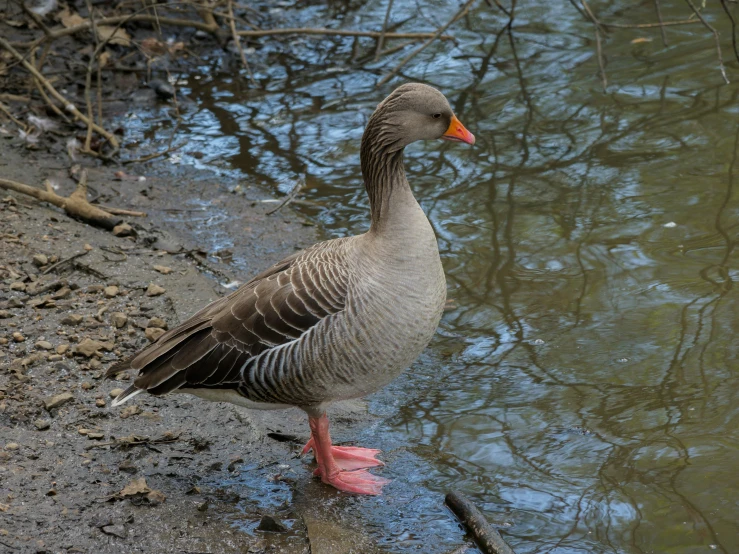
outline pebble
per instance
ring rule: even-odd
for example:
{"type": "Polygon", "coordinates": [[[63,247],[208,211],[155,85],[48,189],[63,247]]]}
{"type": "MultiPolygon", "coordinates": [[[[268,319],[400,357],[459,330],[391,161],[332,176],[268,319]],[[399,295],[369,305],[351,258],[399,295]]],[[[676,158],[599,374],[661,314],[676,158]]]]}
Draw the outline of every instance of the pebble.
{"type": "Polygon", "coordinates": [[[6,319],[14,316],[12,314],[6,310],[0,310],[0,319],[6,319]]]}
{"type": "Polygon", "coordinates": [[[145,329],[145,334],[146,338],[152,342],[154,342],[166,332],[162,328],[150,327],[145,329]]]}
{"type": "Polygon", "coordinates": [[[125,223],[123,223],[114,227],[112,232],[116,236],[120,237],[124,237],[129,236],[133,234],[133,230],[131,226],[125,223]]]}
{"type": "Polygon", "coordinates": [[[126,314],[122,312],[115,312],[111,314],[111,321],[113,325],[117,328],[123,328],[127,323],[128,319],[126,314]]]}
{"type": "Polygon", "coordinates": [[[76,314],[69,314],[61,320],[61,324],[70,325],[77,325],[81,323],[83,319],[83,316],[76,314]]]}
{"type": "Polygon", "coordinates": [[[100,407],[101,408],[106,406],[106,403],[104,399],[100,398],[97,398],[95,402],[96,407],[100,407]]]}
{"type": "Polygon", "coordinates": [[[37,254],[32,257],[33,264],[39,267],[47,265],[49,263],[48,258],[46,255],[42,254],[37,254]]]}
{"type": "Polygon", "coordinates": [[[26,340],[24,336],[19,332],[14,332],[13,334],[12,332],[12,337],[15,342],[22,342],[26,340]]]}
{"type": "Polygon", "coordinates": [[[154,283],[151,283],[148,287],[146,291],[146,295],[149,296],[158,296],[166,292],[166,289],[154,283]]]}
{"type": "Polygon", "coordinates": [[[157,96],[162,99],[166,100],[170,99],[174,97],[176,93],[175,88],[169,83],[165,81],[157,79],[150,80],[149,86],[153,89],[157,96]]]}
{"type": "Polygon", "coordinates": [[[158,328],[163,329],[168,329],[168,325],[166,321],[161,318],[157,317],[153,317],[148,321],[147,326],[148,327],[158,328]]]}
{"type": "Polygon", "coordinates": [[[12,297],[8,300],[7,307],[10,308],[19,308],[23,306],[24,305],[22,301],[18,298],[16,297],[12,297]]]}
{"type": "Polygon", "coordinates": [[[93,248],[90,244],[85,244],[83,248],[88,252],[94,249],[93,248]]]}
{"type": "Polygon", "coordinates": [[[112,298],[118,295],[119,293],[119,288],[116,286],[111,285],[104,288],[104,295],[108,298],[112,298]]]}
{"type": "Polygon", "coordinates": [[[49,428],[51,423],[50,420],[42,419],[36,419],[34,422],[34,427],[35,425],[36,429],[40,431],[45,430],[49,428]]]}
{"type": "Polygon", "coordinates": [[[3,337],[1,337],[0,340],[0,345],[5,345],[9,342],[7,338],[3,337]]]}
{"type": "Polygon", "coordinates": [[[111,398],[115,398],[124,392],[124,389],[120,388],[115,388],[111,390],[109,394],[111,398]]]}
{"type": "Polygon", "coordinates": [[[86,338],[75,347],[75,352],[83,355],[89,358],[95,355],[103,346],[101,342],[86,338]]]}
{"type": "Polygon", "coordinates": [[[53,294],[52,298],[57,300],[66,298],[70,293],[71,295],[71,289],[68,287],[62,287],[62,288],[57,291],[57,292],[53,294]]]}
{"type": "Polygon", "coordinates": [[[155,265],[154,264],[153,269],[165,275],[166,275],[172,272],[173,271],[171,267],[159,265],[155,265]]]}
{"type": "Polygon", "coordinates": [[[89,390],[95,387],[94,386],[94,385],[87,381],[83,381],[80,386],[84,390],[89,390]]]}
{"type": "Polygon", "coordinates": [[[61,344],[56,347],[56,351],[58,355],[63,355],[67,352],[69,348],[69,344],[61,344]]]}
{"type": "Polygon", "coordinates": [[[256,530],[263,531],[279,533],[283,533],[287,531],[287,527],[278,519],[272,516],[268,515],[264,515],[260,521],[260,522],[256,530]]]}
{"type": "Polygon", "coordinates": [[[5,450],[9,450],[12,451],[20,449],[18,443],[10,442],[12,443],[7,443],[5,446],[5,450]]]}
{"type": "Polygon", "coordinates": [[[45,406],[47,410],[52,410],[50,409],[56,408],[72,400],[74,400],[74,396],[70,393],[66,392],[57,395],[45,401],[45,406]]]}
{"type": "Polygon", "coordinates": [[[49,350],[53,349],[53,345],[49,342],[44,340],[40,340],[35,343],[35,347],[41,349],[45,350],[49,350]]]}
{"type": "Polygon", "coordinates": [[[25,283],[18,281],[17,281],[10,284],[10,290],[25,291],[26,287],[25,283]]]}
{"type": "Polygon", "coordinates": [[[122,410],[121,410],[120,414],[120,418],[125,419],[131,417],[140,413],[140,409],[139,409],[138,405],[133,404],[128,406],[122,410]]]}

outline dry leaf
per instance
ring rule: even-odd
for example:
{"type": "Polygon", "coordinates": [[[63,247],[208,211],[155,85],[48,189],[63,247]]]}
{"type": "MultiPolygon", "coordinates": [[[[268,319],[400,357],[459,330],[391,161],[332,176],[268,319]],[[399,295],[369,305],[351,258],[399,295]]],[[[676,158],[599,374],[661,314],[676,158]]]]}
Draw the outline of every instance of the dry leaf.
{"type": "Polygon", "coordinates": [[[120,491],[120,496],[125,497],[130,496],[134,496],[140,494],[146,494],[152,491],[146,484],[145,478],[141,477],[132,480],[129,484],[120,491]]]}
{"type": "Polygon", "coordinates": [[[141,41],[140,45],[143,52],[148,55],[160,55],[164,54],[167,50],[166,45],[162,42],[153,37],[149,37],[141,41]]]}
{"type": "Polygon", "coordinates": [[[98,60],[99,67],[102,68],[106,66],[111,57],[111,56],[110,52],[106,51],[105,51],[99,55],[98,60]]]}
{"type": "Polygon", "coordinates": [[[107,41],[111,44],[116,44],[126,46],[130,45],[131,41],[131,37],[128,34],[125,29],[112,26],[104,26],[97,26],[98,36],[101,41],[107,41]]]}
{"type": "Polygon", "coordinates": [[[62,24],[65,28],[69,28],[85,23],[87,20],[78,15],[76,12],[71,12],[68,8],[64,8],[58,15],[58,19],[62,24]]]}
{"type": "Polygon", "coordinates": [[[652,40],[651,38],[641,37],[640,38],[636,38],[631,41],[632,44],[636,44],[641,43],[651,42],[652,40]]]}

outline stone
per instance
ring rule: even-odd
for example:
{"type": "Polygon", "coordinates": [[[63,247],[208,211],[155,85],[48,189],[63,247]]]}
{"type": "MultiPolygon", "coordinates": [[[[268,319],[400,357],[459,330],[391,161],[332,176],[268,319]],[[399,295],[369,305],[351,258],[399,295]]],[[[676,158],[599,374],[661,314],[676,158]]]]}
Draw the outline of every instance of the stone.
{"type": "Polygon", "coordinates": [[[288,529],[281,521],[273,516],[268,515],[264,515],[260,521],[257,530],[277,533],[285,533],[288,529]]]}
{"type": "Polygon", "coordinates": [[[97,398],[95,402],[96,407],[102,408],[106,406],[106,403],[104,399],[100,398],[97,398]]]}
{"type": "Polygon", "coordinates": [[[152,342],[154,342],[165,333],[164,329],[151,327],[145,329],[145,336],[152,342]]]}
{"type": "Polygon", "coordinates": [[[13,317],[13,314],[6,310],[0,310],[0,319],[7,319],[13,317]]]}
{"type": "Polygon", "coordinates": [[[104,526],[100,528],[103,533],[123,539],[127,538],[127,531],[123,524],[117,524],[115,525],[110,525],[104,526]]]}
{"type": "Polygon", "coordinates": [[[171,267],[159,265],[155,265],[154,264],[153,269],[165,275],[166,275],[172,272],[173,271],[171,267]]]}
{"type": "Polygon", "coordinates": [[[100,342],[87,338],[75,346],[74,352],[89,358],[95,355],[104,345],[100,342]]]}
{"type": "Polygon", "coordinates": [[[103,291],[106,298],[113,298],[119,294],[119,288],[116,286],[112,285],[110,286],[106,286],[103,291]]]}
{"type": "Polygon", "coordinates": [[[115,399],[118,396],[124,392],[124,389],[120,388],[115,388],[111,390],[109,394],[111,398],[115,399]]]}
{"type": "Polygon", "coordinates": [[[76,314],[69,314],[61,320],[61,324],[68,325],[79,325],[83,320],[83,316],[76,314]]]}
{"type": "Polygon", "coordinates": [[[123,223],[118,225],[113,228],[113,233],[115,236],[122,237],[131,236],[133,233],[133,228],[126,223],[123,223]]]}
{"type": "Polygon", "coordinates": [[[35,347],[39,349],[45,350],[49,350],[53,349],[53,345],[49,342],[44,340],[40,340],[35,343],[35,347]]]}
{"type": "Polygon", "coordinates": [[[53,297],[51,298],[58,300],[63,299],[67,297],[71,294],[71,289],[68,287],[63,287],[51,296],[53,297]]]}
{"type": "Polygon", "coordinates": [[[19,449],[19,445],[17,443],[11,442],[12,443],[7,443],[5,446],[5,450],[14,451],[19,449]]]}
{"type": "Polygon", "coordinates": [[[111,323],[117,328],[123,328],[127,323],[128,319],[126,314],[122,312],[115,312],[111,314],[111,323]]]}
{"type": "Polygon", "coordinates": [[[24,336],[19,332],[14,332],[13,334],[12,332],[12,337],[15,342],[23,342],[26,340],[24,336]]]}
{"type": "Polygon", "coordinates": [[[47,410],[57,408],[70,401],[74,400],[74,396],[70,393],[66,392],[57,395],[45,401],[45,406],[47,410]]]}
{"type": "Polygon", "coordinates": [[[146,326],[147,327],[151,328],[168,329],[168,325],[166,321],[161,318],[157,317],[152,317],[148,322],[146,326]]]}
{"type": "Polygon", "coordinates": [[[121,410],[120,417],[122,419],[128,419],[128,418],[139,414],[140,410],[138,406],[134,404],[128,406],[121,410]]]}
{"type": "Polygon", "coordinates": [[[166,289],[154,283],[151,283],[148,287],[145,294],[148,296],[158,296],[165,293],[166,289]]]}
{"type": "Polygon", "coordinates": [[[62,344],[57,346],[56,350],[57,354],[62,355],[64,355],[69,349],[69,345],[67,344],[62,344]]]}
{"type": "Polygon", "coordinates": [[[80,387],[84,390],[90,390],[95,387],[94,386],[94,385],[88,381],[83,381],[80,385],[80,387]]]}
{"type": "Polygon", "coordinates": [[[25,291],[26,287],[25,283],[18,281],[17,281],[10,284],[10,290],[23,291],[25,291]]]}
{"type": "Polygon", "coordinates": [[[48,258],[46,255],[42,254],[37,254],[32,257],[33,264],[39,267],[47,265],[49,263],[48,258]]]}
{"type": "Polygon", "coordinates": [[[12,297],[8,300],[7,307],[12,309],[15,308],[19,308],[23,306],[25,304],[19,298],[15,297],[12,297]]]}
{"type": "Polygon", "coordinates": [[[34,425],[36,429],[40,431],[45,430],[49,428],[51,423],[50,420],[44,419],[39,418],[34,421],[34,425]]]}

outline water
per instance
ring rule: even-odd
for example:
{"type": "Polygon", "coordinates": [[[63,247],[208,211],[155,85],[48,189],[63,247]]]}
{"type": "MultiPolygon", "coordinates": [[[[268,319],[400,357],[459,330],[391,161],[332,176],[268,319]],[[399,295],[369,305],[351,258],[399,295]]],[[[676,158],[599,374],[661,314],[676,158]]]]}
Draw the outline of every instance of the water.
{"type": "MultiPolygon", "coordinates": [[[[738,405],[737,344],[739,301],[733,286],[739,205],[733,191],[739,145],[737,85],[723,85],[712,37],[700,24],[669,27],[667,48],[656,29],[614,29],[603,42],[609,87],[602,92],[592,27],[567,3],[520,2],[512,33],[505,31],[506,16],[482,3],[450,30],[458,44],[437,42],[406,67],[405,74],[378,90],[373,86],[408,50],[376,63],[352,59],[375,51],[372,40],[293,38],[283,47],[266,40],[252,62],[262,90],[254,91],[218,61],[186,86],[198,107],[187,112],[181,131],[202,160],[183,155],[184,162],[210,165],[224,162],[244,179],[286,192],[303,172],[308,183],[296,208],[320,223],[327,239],[365,231],[368,204],[359,178],[359,139],[370,111],[396,85],[408,79],[426,81],[447,93],[458,116],[477,137],[476,147],[442,143],[414,145],[407,152],[408,178],[437,233],[454,309],[447,312],[431,348],[403,379],[372,398],[371,410],[387,417],[360,438],[387,451],[390,465],[384,474],[395,479],[384,500],[365,500],[359,508],[375,539],[389,552],[446,552],[459,544],[460,530],[439,504],[446,490],[461,489],[505,528],[506,538],[518,553],[686,553],[739,551],[738,405]]],[[[378,28],[387,4],[373,0],[360,8],[320,4],[278,14],[291,27],[337,17],[345,28],[378,28]]],[[[653,3],[599,2],[591,6],[603,22],[654,22],[653,3]]],[[[717,3],[709,3],[705,16],[720,29],[729,76],[739,82],[739,70],[731,52],[727,20],[717,3]]],[[[437,1],[423,7],[412,29],[437,27],[458,9],[437,1]]],[[[690,12],[685,3],[662,1],[665,20],[686,19],[690,12]]],[[[395,1],[394,22],[419,12],[416,3],[395,1]]]]}

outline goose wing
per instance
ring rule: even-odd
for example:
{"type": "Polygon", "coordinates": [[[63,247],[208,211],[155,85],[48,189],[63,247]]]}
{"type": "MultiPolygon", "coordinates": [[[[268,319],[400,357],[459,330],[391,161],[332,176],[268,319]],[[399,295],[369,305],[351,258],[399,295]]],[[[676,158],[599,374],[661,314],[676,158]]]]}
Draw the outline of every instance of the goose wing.
{"type": "Polygon", "coordinates": [[[128,369],[138,370],[138,374],[131,386],[114,400],[115,406],[143,390],[159,396],[181,388],[206,388],[233,389],[247,395],[250,383],[244,381],[243,368],[259,354],[287,343],[299,340],[303,334],[325,318],[344,309],[347,293],[348,273],[346,269],[345,239],[335,239],[317,245],[286,258],[255,277],[235,292],[208,305],[183,323],[162,335],[159,339],[131,358],[110,368],[107,377],[128,369]]]}

